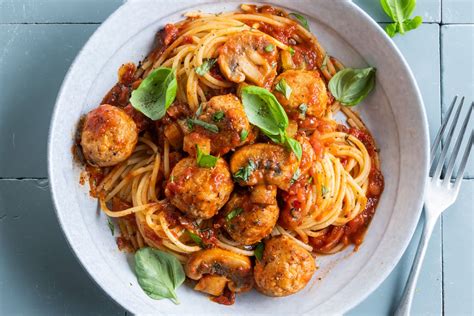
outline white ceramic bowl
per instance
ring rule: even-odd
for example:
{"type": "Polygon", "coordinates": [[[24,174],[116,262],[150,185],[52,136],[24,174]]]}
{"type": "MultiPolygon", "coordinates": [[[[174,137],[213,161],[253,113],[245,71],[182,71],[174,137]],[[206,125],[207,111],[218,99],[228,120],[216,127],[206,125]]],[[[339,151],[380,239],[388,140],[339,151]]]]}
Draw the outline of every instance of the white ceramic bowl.
{"type": "Polygon", "coordinates": [[[204,0],[181,1],[130,0],[122,6],[101,25],[77,56],[64,81],[58,97],[51,124],[49,143],[49,173],[52,193],[58,217],[66,237],[81,263],[99,285],[116,301],[129,311],[139,314],[161,313],[186,314],[220,313],[237,314],[279,314],[310,313],[329,314],[342,313],[355,306],[367,296],[386,278],[398,261],[411,238],[420,214],[427,171],[428,151],[427,123],[421,97],[410,69],[393,43],[370,17],[351,2],[322,0],[278,1],[277,5],[307,15],[312,30],[329,53],[349,66],[360,67],[368,64],[377,68],[376,89],[358,108],[380,147],[383,173],[386,181],[385,190],[364,242],[356,254],[350,249],[333,256],[320,257],[316,260],[320,268],[308,286],[296,295],[283,298],[272,298],[261,295],[254,291],[238,296],[236,304],[229,307],[213,303],[204,296],[185,286],[178,290],[181,305],[175,305],[168,300],[155,301],[146,296],[137,284],[130,258],[119,252],[95,200],[89,197],[88,187],[79,185],[80,166],[74,163],[71,152],[76,125],[81,115],[96,107],[117,78],[117,70],[123,62],[141,60],[151,48],[156,31],[169,22],[181,20],[181,14],[187,11],[221,12],[237,9],[239,2],[204,0]]]}

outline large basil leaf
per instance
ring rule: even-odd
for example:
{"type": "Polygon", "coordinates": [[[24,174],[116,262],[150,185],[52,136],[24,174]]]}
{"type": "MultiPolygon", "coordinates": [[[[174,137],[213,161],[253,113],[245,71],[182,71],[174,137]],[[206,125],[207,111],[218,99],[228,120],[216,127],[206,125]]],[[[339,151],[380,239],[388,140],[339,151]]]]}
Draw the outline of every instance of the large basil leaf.
{"type": "Polygon", "coordinates": [[[336,73],[331,79],[329,83],[329,89],[332,94],[342,105],[353,106],[361,102],[372,90],[375,84],[375,68],[369,67],[370,68],[358,69],[346,68],[336,73]]]}
{"type": "Polygon", "coordinates": [[[422,22],[422,18],[419,16],[414,17],[416,18],[410,19],[416,5],[416,0],[380,0],[381,5],[384,11],[394,22],[394,23],[387,25],[385,29],[388,35],[392,37],[397,33],[403,34],[409,31],[418,27],[422,22]]]}
{"type": "Polygon", "coordinates": [[[185,281],[185,274],[182,266],[176,257],[168,253],[152,248],[147,247],[139,250],[135,253],[135,270],[139,284],[146,294],[152,298],[158,300],[166,298],[172,300],[175,304],[179,304],[179,302],[175,290],[185,281]]]}
{"type": "Polygon", "coordinates": [[[174,70],[170,68],[160,67],[150,73],[143,81],[137,89],[132,92],[130,100],[133,107],[151,119],[156,120],[160,119],[165,115],[166,111],[175,99],[177,90],[177,82],[174,70]]]}
{"type": "Polygon", "coordinates": [[[245,111],[250,122],[261,129],[265,134],[274,135],[279,135],[281,130],[285,130],[288,125],[288,118],[283,108],[273,94],[267,90],[263,88],[255,86],[247,86],[242,89],[242,101],[245,111]]]}

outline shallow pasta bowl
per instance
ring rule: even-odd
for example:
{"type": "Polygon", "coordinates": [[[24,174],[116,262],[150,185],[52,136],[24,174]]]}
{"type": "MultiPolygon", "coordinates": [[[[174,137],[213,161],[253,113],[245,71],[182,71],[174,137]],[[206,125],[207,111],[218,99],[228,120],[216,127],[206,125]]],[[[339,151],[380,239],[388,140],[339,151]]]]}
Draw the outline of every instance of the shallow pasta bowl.
{"type": "Polygon", "coordinates": [[[107,226],[105,216],[98,211],[97,201],[89,196],[88,187],[79,185],[81,167],[74,162],[71,151],[75,130],[80,117],[99,104],[103,96],[115,82],[117,70],[121,64],[130,61],[139,62],[151,48],[156,31],[167,23],[182,20],[182,14],[188,11],[218,12],[236,10],[240,3],[228,1],[177,1],[130,0],[123,5],[102,24],[77,56],[64,81],[58,97],[50,128],[49,149],[49,174],[53,198],[59,220],[66,237],[79,260],[92,277],[112,298],[129,311],[138,314],[162,313],[185,314],[219,313],[238,314],[250,313],[273,314],[314,313],[329,314],[342,313],[353,307],[365,298],[386,278],[398,261],[409,243],[420,215],[428,163],[428,135],[426,118],[420,94],[410,69],[398,50],[376,23],[350,1],[305,0],[295,1],[279,1],[274,5],[307,15],[312,31],[330,54],[349,66],[358,67],[369,65],[377,68],[376,89],[357,109],[379,144],[383,172],[386,180],[385,190],[363,244],[355,254],[351,248],[332,256],[323,256],[316,258],[319,268],[310,284],[301,292],[285,298],[269,298],[254,291],[239,296],[235,305],[228,307],[211,302],[203,295],[186,286],[181,287],[178,292],[181,304],[175,305],[167,300],[156,301],[149,298],[138,285],[128,256],[119,252],[107,226]]]}

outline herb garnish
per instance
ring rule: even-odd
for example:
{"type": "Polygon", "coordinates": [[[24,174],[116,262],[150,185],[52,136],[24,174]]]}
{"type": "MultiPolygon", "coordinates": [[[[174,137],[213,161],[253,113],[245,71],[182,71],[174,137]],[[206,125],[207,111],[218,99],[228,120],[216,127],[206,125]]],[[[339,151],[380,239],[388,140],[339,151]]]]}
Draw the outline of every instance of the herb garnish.
{"type": "Polygon", "coordinates": [[[188,127],[192,128],[195,124],[196,125],[200,126],[214,133],[218,133],[219,131],[219,129],[217,125],[209,123],[206,122],[198,119],[192,118],[191,118],[187,120],[188,127]]]}
{"type": "Polygon", "coordinates": [[[274,50],[274,45],[272,44],[270,44],[268,45],[263,49],[267,52],[273,52],[274,50]]]}
{"type": "Polygon", "coordinates": [[[196,161],[199,167],[207,168],[211,168],[215,167],[218,157],[212,156],[214,155],[205,154],[201,151],[198,145],[196,145],[196,149],[197,153],[196,161]]]}
{"type": "Polygon", "coordinates": [[[134,108],[152,120],[159,120],[165,115],[166,111],[176,97],[177,87],[177,82],[174,70],[170,68],[160,67],[151,72],[141,83],[138,88],[131,93],[130,102],[134,108]]]}
{"type": "Polygon", "coordinates": [[[213,114],[212,118],[214,122],[218,122],[222,120],[224,118],[225,114],[223,111],[218,111],[213,114]]]}
{"type": "Polygon", "coordinates": [[[230,221],[234,218],[238,216],[239,214],[243,212],[243,209],[241,208],[234,208],[232,211],[227,214],[225,218],[226,218],[226,221],[230,221]]]}
{"type": "Polygon", "coordinates": [[[236,180],[241,180],[245,182],[247,182],[252,172],[256,170],[257,165],[256,164],[253,160],[249,160],[246,166],[240,168],[234,173],[233,178],[236,180]]]}
{"type": "Polygon", "coordinates": [[[300,119],[304,119],[306,118],[306,114],[308,107],[305,103],[303,103],[299,105],[298,109],[300,113],[299,116],[300,119]]]}
{"type": "Polygon", "coordinates": [[[182,265],[174,255],[155,249],[147,247],[138,250],[135,254],[135,270],[139,284],[145,293],[152,298],[159,300],[164,298],[168,298],[176,304],[179,304],[176,292],[176,289],[185,281],[185,274],[182,265]]]}
{"type": "Polygon", "coordinates": [[[295,54],[295,50],[290,46],[288,47],[288,51],[289,51],[291,56],[293,56],[295,54]]]}
{"type": "Polygon", "coordinates": [[[301,172],[299,168],[298,168],[294,174],[290,181],[291,184],[294,184],[299,178],[301,174],[301,172]]]}
{"type": "Polygon", "coordinates": [[[353,106],[361,102],[372,90],[375,84],[375,68],[369,67],[368,68],[358,69],[346,68],[336,73],[331,79],[328,86],[330,91],[337,101],[346,106],[353,106]]]}
{"type": "Polygon", "coordinates": [[[114,235],[115,227],[113,223],[109,217],[107,217],[107,223],[112,235],[113,237],[114,235]]]}
{"type": "Polygon", "coordinates": [[[292,91],[292,89],[287,83],[285,79],[281,79],[276,85],[274,89],[284,95],[286,99],[289,99],[291,95],[292,91]]]}
{"type": "Polygon", "coordinates": [[[309,25],[306,18],[304,16],[297,13],[290,13],[289,16],[297,20],[305,29],[309,31],[310,30],[309,25]]]}
{"type": "Polygon", "coordinates": [[[260,242],[256,247],[254,251],[254,254],[257,260],[260,261],[262,260],[263,254],[263,253],[265,246],[263,242],[260,242]]]}
{"type": "Polygon", "coordinates": [[[247,139],[248,135],[249,132],[245,129],[242,129],[241,133],[240,134],[240,138],[241,142],[245,141],[247,139]]]}
{"type": "Polygon", "coordinates": [[[198,245],[202,248],[203,248],[203,243],[202,238],[198,235],[189,230],[187,230],[187,232],[190,238],[198,245]]]}
{"type": "Polygon", "coordinates": [[[195,71],[198,75],[203,76],[208,72],[210,71],[210,70],[214,65],[217,61],[217,59],[215,58],[212,58],[208,59],[204,59],[202,64],[195,69],[195,71]]]}
{"type": "Polygon", "coordinates": [[[386,33],[391,37],[393,37],[398,33],[402,35],[411,30],[415,29],[421,25],[422,21],[422,16],[416,16],[412,19],[409,19],[415,8],[416,4],[416,0],[380,0],[380,3],[384,11],[395,23],[388,24],[385,29],[386,33]]]}

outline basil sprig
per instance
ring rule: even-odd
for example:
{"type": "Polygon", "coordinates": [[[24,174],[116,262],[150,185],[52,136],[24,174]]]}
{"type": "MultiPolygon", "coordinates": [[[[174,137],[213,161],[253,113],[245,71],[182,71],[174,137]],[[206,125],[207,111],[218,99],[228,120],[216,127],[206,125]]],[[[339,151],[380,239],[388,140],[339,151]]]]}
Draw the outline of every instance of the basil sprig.
{"type": "Polygon", "coordinates": [[[195,71],[198,75],[203,76],[208,72],[210,71],[210,70],[214,65],[217,61],[217,59],[215,58],[210,58],[212,59],[207,59],[203,60],[203,63],[195,69],[195,71]]]}
{"type": "Polygon", "coordinates": [[[152,298],[158,300],[166,298],[172,300],[175,304],[179,304],[176,292],[176,289],[185,281],[185,274],[182,266],[176,257],[170,254],[153,248],[146,247],[139,250],[135,253],[135,270],[139,284],[145,293],[152,298]]]}
{"type": "Polygon", "coordinates": [[[266,136],[270,138],[273,142],[283,144],[294,152],[300,161],[302,153],[301,144],[286,134],[286,129],[288,126],[288,118],[283,108],[273,94],[264,88],[249,85],[242,89],[242,101],[247,116],[250,122],[251,123],[259,128],[266,136]]]}
{"type": "Polygon", "coordinates": [[[353,106],[361,102],[372,90],[375,84],[375,68],[369,67],[370,68],[358,69],[346,68],[336,73],[331,79],[328,86],[331,93],[342,105],[349,106],[353,106]]]}
{"type": "Polygon", "coordinates": [[[143,80],[138,88],[132,92],[130,102],[134,108],[152,120],[156,120],[160,119],[165,115],[166,111],[175,99],[177,90],[177,82],[174,70],[170,68],[160,67],[153,71],[143,80]]]}
{"type": "Polygon", "coordinates": [[[309,31],[310,30],[309,25],[306,18],[304,16],[297,13],[290,13],[289,16],[297,20],[305,29],[309,31]]]}
{"type": "Polygon", "coordinates": [[[381,5],[384,11],[395,23],[388,24],[385,29],[386,32],[390,37],[394,37],[397,33],[404,35],[403,34],[409,31],[417,28],[422,22],[421,16],[416,16],[412,19],[410,18],[415,8],[416,4],[416,0],[380,0],[381,5]]]}
{"type": "Polygon", "coordinates": [[[196,160],[199,167],[207,168],[211,168],[215,167],[216,163],[217,163],[218,157],[212,156],[214,155],[205,154],[201,151],[198,145],[196,145],[197,155],[196,160]]]}

